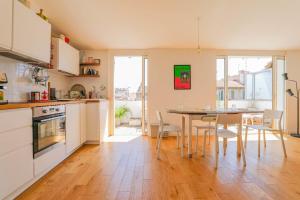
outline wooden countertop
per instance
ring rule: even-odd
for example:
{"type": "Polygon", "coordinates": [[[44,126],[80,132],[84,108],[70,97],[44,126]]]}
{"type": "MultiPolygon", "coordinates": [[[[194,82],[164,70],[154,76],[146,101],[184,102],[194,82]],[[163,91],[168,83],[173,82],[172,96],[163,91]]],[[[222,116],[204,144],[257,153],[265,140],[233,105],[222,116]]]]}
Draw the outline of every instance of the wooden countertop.
{"type": "Polygon", "coordinates": [[[93,103],[102,101],[107,99],[81,99],[77,100],[68,100],[56,101],[38,102],[14,102],[6,104],[0,105],[0,110],[16,109],[23,108],[28,108],[44,106],[62,105],[69,104],[88,103],[93,103]]]}

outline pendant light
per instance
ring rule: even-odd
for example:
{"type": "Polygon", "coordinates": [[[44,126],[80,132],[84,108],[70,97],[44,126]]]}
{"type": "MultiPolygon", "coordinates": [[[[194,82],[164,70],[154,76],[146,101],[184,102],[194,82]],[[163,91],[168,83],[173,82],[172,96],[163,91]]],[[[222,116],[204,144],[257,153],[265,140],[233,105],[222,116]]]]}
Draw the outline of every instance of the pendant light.
{"type": "Polygon", "coordinates": [[[201,49],[200,48],[200,18],[198,15],[197,20],[197,53],[200,53],[201,49]]]}

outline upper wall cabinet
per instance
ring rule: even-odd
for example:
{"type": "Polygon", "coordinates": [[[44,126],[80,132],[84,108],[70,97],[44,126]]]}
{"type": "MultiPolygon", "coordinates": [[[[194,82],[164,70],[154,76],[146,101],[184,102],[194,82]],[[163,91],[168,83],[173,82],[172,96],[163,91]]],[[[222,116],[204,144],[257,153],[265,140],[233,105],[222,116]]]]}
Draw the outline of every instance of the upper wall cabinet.
{"type": "Polygon", "coordinates": [[[13,21],[13,28],[12,51],[29,57],[43,62],[50,63],[51,31],[51,25],[38,16],[37,17],[36,13],[25,6],[17,0],[14,0],[13,21]]]}
{"type": "Polygon", "coordinates": [[[59,38],[52,38],[52,54],[51,67],[58,70],[59,71],[74,75],[79,75],[79,51],[59,38]]]}
{"type": "Polygon", "coordinates": [[[0,49],[11,49],[12,37],[12,16],[13,4],[12,0],[1,0],[0,3],[0,25],[1,29],[0,34],[0,49]]]}

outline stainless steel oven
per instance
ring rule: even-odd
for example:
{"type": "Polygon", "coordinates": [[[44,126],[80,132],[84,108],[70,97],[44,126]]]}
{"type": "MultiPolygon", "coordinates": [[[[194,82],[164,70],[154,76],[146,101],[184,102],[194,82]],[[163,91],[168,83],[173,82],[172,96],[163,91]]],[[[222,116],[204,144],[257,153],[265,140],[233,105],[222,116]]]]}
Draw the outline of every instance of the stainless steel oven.
{"type": "Polygon", "coordinates": [[[34,159],[54,148],[58,145],[64,144],[66,139],[66,128],[65,109],[65,105],[59,105],[55,106],[35,107],[33,109],[33,153],[34,159]]]}

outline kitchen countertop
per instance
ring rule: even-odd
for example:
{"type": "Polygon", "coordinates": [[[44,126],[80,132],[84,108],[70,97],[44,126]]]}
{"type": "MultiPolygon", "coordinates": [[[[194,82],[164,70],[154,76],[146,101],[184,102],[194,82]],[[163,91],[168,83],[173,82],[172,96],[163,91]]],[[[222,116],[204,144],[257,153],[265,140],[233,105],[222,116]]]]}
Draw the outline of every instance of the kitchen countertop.
{"type": "Polygon", "coordinates": [[[75,100],[60,100],[56,101],[38,102],[10,102],[7,104],[0,105],[0,110],[16,109],[21,108],[29,108],[43,106],[47,106],[60,105],[69,104],[88,103],[92,103],[99,102],[102,100],[107,100],[105,99],[77,99],[75,100]]]}

